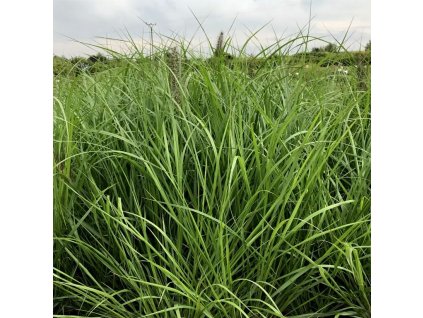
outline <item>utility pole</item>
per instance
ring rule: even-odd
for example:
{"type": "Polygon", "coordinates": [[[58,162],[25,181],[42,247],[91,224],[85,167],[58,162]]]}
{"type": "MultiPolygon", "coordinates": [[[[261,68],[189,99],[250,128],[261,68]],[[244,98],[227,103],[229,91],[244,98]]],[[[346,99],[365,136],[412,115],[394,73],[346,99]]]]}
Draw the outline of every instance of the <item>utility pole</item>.
{"type": "Polygon", "coordinates": [[[153,27],[157,24],[155,23],[148,23],[144,21],[143,22],[149,27],[150,31],[150,42],[151,40],[150,45],[151,43],[150,50],[150,59],[152,59],[153,51],[153,27]]]}

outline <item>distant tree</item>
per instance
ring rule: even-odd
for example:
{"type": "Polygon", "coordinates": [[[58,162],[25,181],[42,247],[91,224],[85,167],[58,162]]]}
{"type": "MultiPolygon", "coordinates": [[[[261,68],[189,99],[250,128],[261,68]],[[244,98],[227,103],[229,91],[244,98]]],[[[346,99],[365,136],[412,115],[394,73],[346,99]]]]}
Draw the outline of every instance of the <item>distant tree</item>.
{"type": "Polygon", "coordinates": [[[323,49],[323,51],[328,52],[336,52],[338,51],[338,47],[336,45],[332,43],[328,43],[323,49]]]}
{"type": "Polygon", "coordinates": [[[80,63],[84,61],[84,58],[80,57],[73,57],[69,59],[69,62],[73,64],[74,65],[80,63]]]}
{"type": "Polygon", "coordinates": [[[312,48],[311,52],[315,53],[324,52],[337,52],[339,47],[332,43],[328,43],[326,46],[322,47],[316,47],[312,48]]]}
{"type": "Polygon", "coordinates": [[[100,53],[95,54],[97,55],[93,55],[89,56],[88,61],[92,63],[101,62],[105,62],[107,61],[107,57],[106,57],[100,53]]]}
{"type": "Polygon", "coordinates": [[[369,39],[369,41],[365,46],[365,51],[371,51],[371,42],[369,39]]]}

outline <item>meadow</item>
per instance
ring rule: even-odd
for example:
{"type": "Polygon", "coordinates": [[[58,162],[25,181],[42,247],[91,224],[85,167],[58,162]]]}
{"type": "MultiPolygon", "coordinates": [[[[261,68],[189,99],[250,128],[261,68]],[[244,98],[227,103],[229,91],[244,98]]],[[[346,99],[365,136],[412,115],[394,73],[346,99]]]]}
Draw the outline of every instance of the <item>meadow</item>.
{"type": "Polygon", "coordinates": [[[173,49],[169,46],[148,56],[136,50],[130,56],[107,51],[112,57],[92,63],[96,71],[76,71],[76,65],[67,64],[54,74],[54,212],[54,317],[217,317],[287,317],[294,318],[329,317],[370,317],[370,143],[370,62],[357,62],[349,57],[362,56],[361,52],[301,53],[291,55],[284,51],[290,43],[276,44],[262,49],[255,57],[245,55],[242,47],[230,56],[221,53],[207,59],[193,54],[182,44],[173,49]]]}

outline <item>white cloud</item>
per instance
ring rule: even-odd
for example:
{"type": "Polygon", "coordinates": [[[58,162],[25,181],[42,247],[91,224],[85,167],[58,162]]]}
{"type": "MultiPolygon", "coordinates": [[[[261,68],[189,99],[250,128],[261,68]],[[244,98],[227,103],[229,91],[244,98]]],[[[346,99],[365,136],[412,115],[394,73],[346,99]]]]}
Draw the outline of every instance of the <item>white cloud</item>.
{"type": "Polygon", "coordinates": [[[133,12],[132,10],[136,1],[130,0],[92,0],[88,2],[93,5],[95,15],[101,18],[105,19],[114,18],[122,15],[130,18],[133,12]]]}
{"type": "MultiPolygon", "coordinates": [[[[258,37],[265,42],[274,41],[274,30],[278,37],[298,32],[299,27],[305,26],[309,20],[309,0],[201,0],[171,0],[151,1],[147,2],[134,0],[54,0],[54,27],[55,53],[70,55],[70,50],[74,55],[77,49],[68,50],[72,44],[64,45],[65,35],[83,41],[91,41],[97,36],[121,37],[126,28],[134,38],[147,37],[149,28],[140,20],[156,23],[155,30],[160,33],[170,35],[174,32],[188,38],[192,37],[199,26],[190,9],[194,12],[198,19],[202,22],[208,36],[214,41],[220,31],[227,31],[236,17],[236,21],[232,31],[236,30],[235,34],[237,39],[242,42],[250,32],[256,30],[271,21],[271,24],[259,33],[258,37]]],[[[312,34],[319,36],[332,34],[337,37],[342,37],[347,30],[352,18],[353,22],[350,31],[352,42],[367,41],[370,37],[370,1],[366,0],[315,0],[312,4],[312,34]]],[[[205,37],[201,30],[196,33],[196,42],[204,41],[205,37]]]]}

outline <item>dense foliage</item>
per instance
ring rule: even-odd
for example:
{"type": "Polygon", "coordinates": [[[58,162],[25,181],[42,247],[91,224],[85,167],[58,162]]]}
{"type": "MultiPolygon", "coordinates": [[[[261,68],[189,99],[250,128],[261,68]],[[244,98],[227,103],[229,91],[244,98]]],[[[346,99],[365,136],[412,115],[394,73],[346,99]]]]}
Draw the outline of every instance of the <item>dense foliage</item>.
{"type": "Polygon", "coordinates": [[[248,58],[180,58],[173,60],[163,53],[152,59],[137,57],[90,61],[100,71],[75,73],[75,63],[56,57],[54,87],[54,313],[59,317],[370,317],[370,66],[329,63],[324,67],[322,61],[337,61],[338,55],[353,56],[366,53],[347,53],[315,52],[287,57],[257,57],[261,64],[251,69],[248,58]],[[312,54],[325,54],[314,63],[312,54]]]}
{"type": "MultiPolygon", "coordinates": [[[[364,65],[369,66],[371,63],[371,58],[370,51],[340,52],[332,52],[317,48],[309,52],[305,52],[289,55],[282,55],[278,54],[267,57],[262,56],[238,58],[238,65],[241,59],[248,69],[255,70],[270,64],[274,65],[295,66],[299,66],[307,64],[315,64],[323,67],[332,66],[347,66],[364,65]]],[[[121,65],[122,59],[120,56],[113,56],[108,58],[100,54],[92,55],[86,58],[82,57],[67,58],[58,56],[54,56],[53,61],[53,72],[55,76],[59,75],[74,76],[78,75],[82,73],[87,73],[91,74],[119,66],[121,65]]],[[[149,58],[142,56],[136,56],[131,59],[140,63],[144,60],[149,60],[149,58]]],[[[232,55],[226,54],[231,60],[232,55]]]]}

